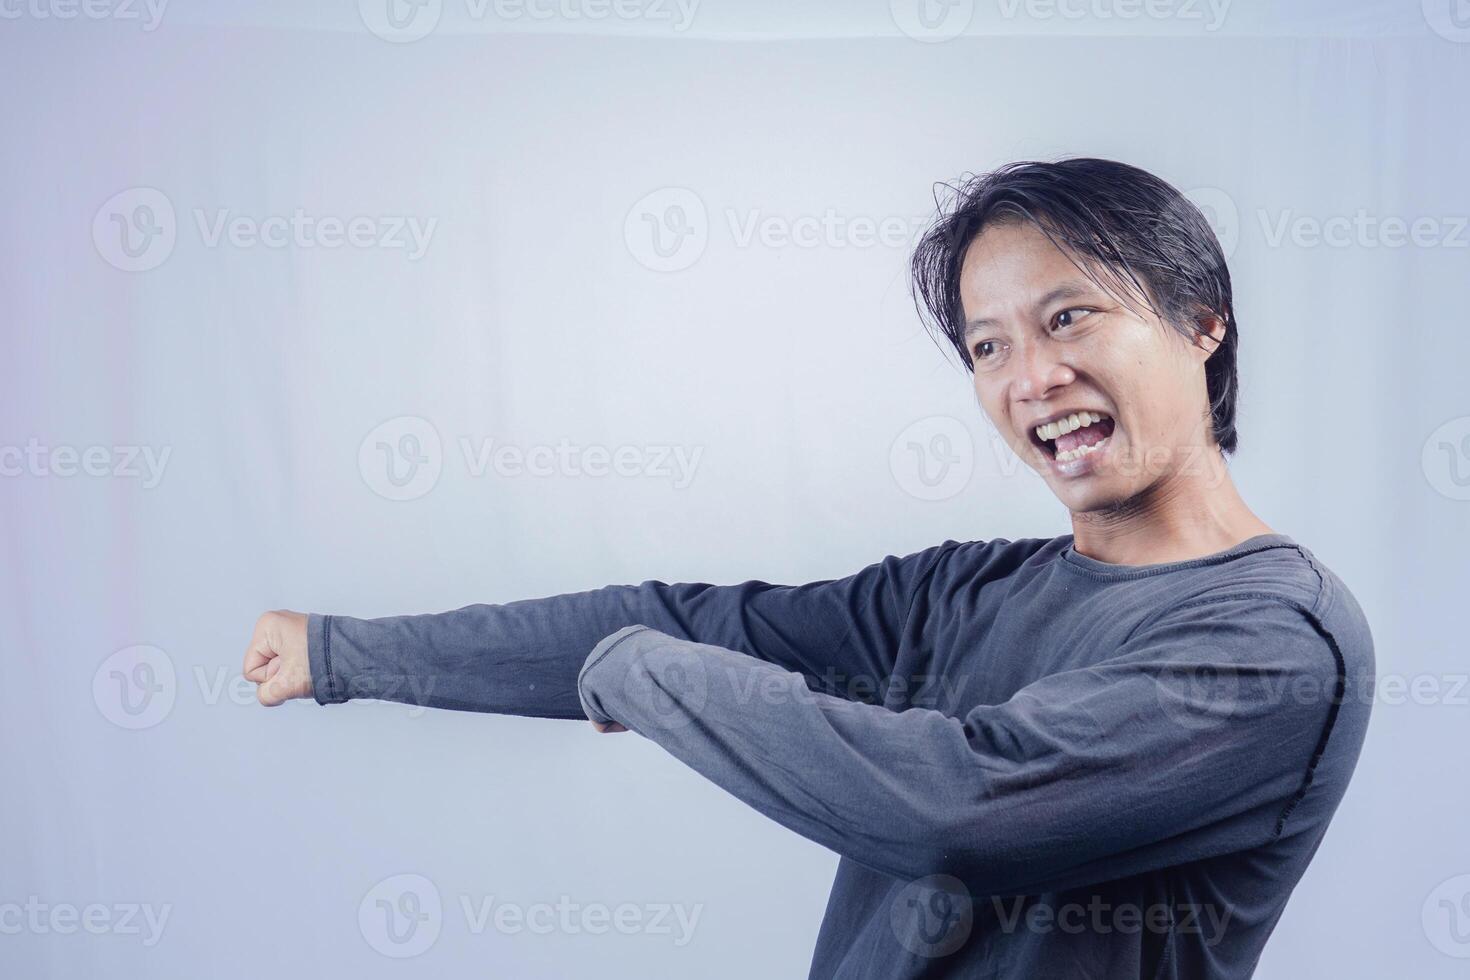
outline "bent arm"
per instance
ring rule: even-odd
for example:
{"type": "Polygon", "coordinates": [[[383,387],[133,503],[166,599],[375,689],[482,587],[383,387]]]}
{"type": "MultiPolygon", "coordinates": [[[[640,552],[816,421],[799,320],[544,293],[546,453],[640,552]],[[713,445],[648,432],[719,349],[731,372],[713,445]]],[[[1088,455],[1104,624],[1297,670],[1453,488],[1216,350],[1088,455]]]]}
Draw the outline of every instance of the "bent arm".
{"type": "Polygon", "coordinates": [[[1317,747],[1334,716],[1329,698],[1339,674],[1331,649],[1296,608],[1241,598],[1170,614],[1104,663],[1039,679],[1002,704],[974,706],[962,719],[919,707],[900,712],[811,692],[794,673],[634,626],[606,639],[589,658],[579,683],[588,715],[596,721],[614,720],[658,742],[678,758],[773,820],[849,858],[901,880],[950,873],[979,894],[1025,894],[1081,886],[1263,844],[1279,834],[1293,798],[1308,787],[1317,747]]]}
{"type": "Polygon", "coordinates": [[[444,613],[367,619],[313,613],[308,620],[308,648],[314,696],[321,705],[357,698],[377,698],[436,707],[540,717],[578,719],[585,717],[577,692],[577,676],[590,650],[603,638],[625,626],[642,622],[679,639],[707,644],[794,671],[825,689],[849,689],[852,678],[861,678],[869,691],[889,675],[913,592],[951,542],[905,556],[889,556],[848,577],[793,586],[750,581],[728,586],[653,581],[499,604],[479,604],[444,613]]]}

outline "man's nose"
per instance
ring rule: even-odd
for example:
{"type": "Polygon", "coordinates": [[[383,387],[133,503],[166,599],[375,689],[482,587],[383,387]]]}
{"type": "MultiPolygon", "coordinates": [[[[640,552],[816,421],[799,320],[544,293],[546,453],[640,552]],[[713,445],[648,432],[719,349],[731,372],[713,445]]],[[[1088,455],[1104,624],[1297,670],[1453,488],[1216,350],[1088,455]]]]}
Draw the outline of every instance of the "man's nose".
{"type": "Polygon", "coordinates": [[[1017,372],[1013,380],[1015,396],[1021,399],[1039,399],[1047,397],[1054,389],[1070,384],[1075,380],[1075,372],[1065,363],[1056,345],[1048,341],[1025,343],[1014,349],[1015,356],[1012,360],[1013,369],[1017,372]]]}

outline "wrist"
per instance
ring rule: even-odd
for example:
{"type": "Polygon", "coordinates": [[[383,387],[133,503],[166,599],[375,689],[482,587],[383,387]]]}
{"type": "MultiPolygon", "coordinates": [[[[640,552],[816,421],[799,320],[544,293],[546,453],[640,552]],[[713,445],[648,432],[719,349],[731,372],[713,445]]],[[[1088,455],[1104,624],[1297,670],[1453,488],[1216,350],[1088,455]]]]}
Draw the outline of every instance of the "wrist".
{"type": "Polygon", "coordinates": [[[307,617],[307,638],[308,660],[312,693],[317,703],[322,705],[340,703],[348,700],[346,680],[334,667],[331,648],[332,615],[312,613],[307,617]]]}

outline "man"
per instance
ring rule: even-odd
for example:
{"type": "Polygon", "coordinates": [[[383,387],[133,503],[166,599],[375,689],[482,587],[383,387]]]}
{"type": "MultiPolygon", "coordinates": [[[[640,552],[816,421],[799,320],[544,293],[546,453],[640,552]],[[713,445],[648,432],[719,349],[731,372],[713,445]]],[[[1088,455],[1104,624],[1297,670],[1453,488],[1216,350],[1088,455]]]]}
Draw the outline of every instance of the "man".
{"type": "Polygon", "coordinates": [[[1105,160],[1012,164],[962,184],[913,257],[916,292],[940,333],[964,358],[986,416],[1071,511],[1072,534],[1050,539],[955,541],[876,563],[846,578],[786,587],[755,581],[726,586],[654,581],[443,613],[371,620],[280,612],[261,617],[244,663],[264,705],[310,695],[323,704],[376,696],[449,708],[592,721],[601,731],[635,730],[775,821],[841,854],[841,860],[810,970],[812,977],[1247,977],[1346,790],[1368,722],[1368,703],[1345,697],[1372,676],[1372,635],[1352,594],[1312,553],[1250,512],[1223,463],[1236,446],[1237,334],[1227,263],[1202,214],[1173,188],[1142,170],[1105,160]]]}

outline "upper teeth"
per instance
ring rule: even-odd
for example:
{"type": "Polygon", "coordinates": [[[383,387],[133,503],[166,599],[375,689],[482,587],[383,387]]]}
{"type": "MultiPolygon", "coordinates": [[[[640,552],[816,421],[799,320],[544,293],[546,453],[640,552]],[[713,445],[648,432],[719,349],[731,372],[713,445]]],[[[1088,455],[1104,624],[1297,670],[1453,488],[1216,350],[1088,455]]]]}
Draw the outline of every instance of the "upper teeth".
{"type": "Polygon", "coordinates": [[[1097,413],[1083,411],[1036,427],[1035,431],[1038,437],[1043,440],[1053,440],[1064,434],[1100,421],[1106,416],[1097,413]]]}

